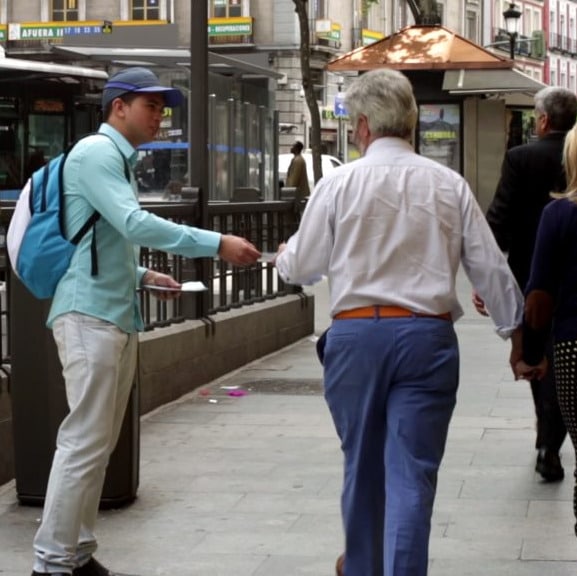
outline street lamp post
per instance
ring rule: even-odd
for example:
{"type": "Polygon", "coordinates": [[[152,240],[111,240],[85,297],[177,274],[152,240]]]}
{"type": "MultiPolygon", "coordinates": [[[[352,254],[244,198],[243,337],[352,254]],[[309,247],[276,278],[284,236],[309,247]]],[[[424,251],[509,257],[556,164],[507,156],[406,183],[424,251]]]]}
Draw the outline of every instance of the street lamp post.
{"type": "Polygon", "coordinates": [[[521,11],[518,10],[514,2],[510,2],[508,9],[503,12],[503,16],[505,21],[505,28],[509,37],[510,45],[510,58],[514,60],[515,54],[515,45],[519,30],[519,22],[521,15],[521,11]]]}

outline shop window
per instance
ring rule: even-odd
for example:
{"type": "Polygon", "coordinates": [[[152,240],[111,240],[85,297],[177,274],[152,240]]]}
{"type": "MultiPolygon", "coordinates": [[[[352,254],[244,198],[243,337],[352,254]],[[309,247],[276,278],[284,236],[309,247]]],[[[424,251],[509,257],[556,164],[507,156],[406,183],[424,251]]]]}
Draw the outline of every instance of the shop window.
{"type": "Polygon", "coordinates": [[[79,19],[78,0],[52,0],[52,21],[78,21],[79,19]]]}
{"type": "Polygon", "coordinates": [[[242,0],[210,0],[210,17],[219,18],[242,17],[242,0]]]}
{"type": "Polygon", "coordinates": [[[536,134],[535,117],[533,109],[507,109],[507,124],[508,128],[507,135],[507,149],[534,141],[538,138],[536,134]]]}
{"type": "Polygon", "coordinates": [[[132,0],[132,20],[160,20],[160,6],[161,0],[132,0]]]}

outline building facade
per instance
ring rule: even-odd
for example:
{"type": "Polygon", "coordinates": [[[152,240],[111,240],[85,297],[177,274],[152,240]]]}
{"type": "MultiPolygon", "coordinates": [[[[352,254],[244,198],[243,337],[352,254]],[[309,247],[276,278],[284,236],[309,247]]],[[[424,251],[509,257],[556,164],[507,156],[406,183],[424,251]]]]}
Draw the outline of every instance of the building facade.
{"type": "MultiPolygon", "coordinates": [[[[61,44],[73,44],[76,39],[84,44],[113,32],[116,37],[138,36],[141,42],[156,46],[156,37],[170,28],[170,41],[174,47],[188,47],[190,38],[191,0],[0,0],[0,39],[9,54],[53,59],[59,55],[53,51],[61,44]]],[[[266,104],[279,110],[279,145],[281,153],[287,151],[296,138],[308,145],[310,140],[310,119],[303,92],[300,58],[300,29],[293,0],[207,0],[209,48],[215,54],[229,57],[279,74],[277,81],[265,80],[275,97],[266,104]]],[[[325,65],[332,59],[355,48],[369,44],[415,22],[408,0],[380,0],[374,4],[362,0],[308,0],[312,81],[321,113],[323,151],[347,159],[346,136],[341,133],[343,123],[338,119],[340,98],[339,93],[345,90],[350,77],[326,72],[325,65]]],[[[520,0],[515,4],[521,13],[515,47],[516,66],[535,80],[577,90],[577,0],[520,0]]],[[[503,54],[509,53],[509,37],[506,32],[503,13],[510,5],[509,0],[438,0],[435,5],[438,22],[475,43],[503,54]]],[[[243,99],[250,99],[251,87],[247,82],[244,93],[237,91],[232,96],[243,99]]]]}
{"type": "Polygon", "coordinates": [[[545,73],[548,84],[565,87],[573,91],[577,91],[577,2],[568,0],[546,0],[544,4],[544,22],[549,51],[545,73]]]}

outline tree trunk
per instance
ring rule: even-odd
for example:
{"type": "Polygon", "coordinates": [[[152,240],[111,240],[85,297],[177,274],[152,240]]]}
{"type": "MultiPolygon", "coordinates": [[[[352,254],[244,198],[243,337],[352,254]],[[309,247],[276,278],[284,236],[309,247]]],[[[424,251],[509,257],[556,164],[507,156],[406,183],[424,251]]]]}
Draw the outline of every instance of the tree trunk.
{"type": "Polygon", "coordinates": [[[320,114],[313,87],[311,80],[310,65],[310,32],[308,14],[308,0],[293,0],[298,17],[300,26],[300,54],[302,77],[302,84],[311,119],[311,133],[310,142],[312,151],[314,179],[315,183],[322,177],[321,154],[321,125],[320,114]]]}

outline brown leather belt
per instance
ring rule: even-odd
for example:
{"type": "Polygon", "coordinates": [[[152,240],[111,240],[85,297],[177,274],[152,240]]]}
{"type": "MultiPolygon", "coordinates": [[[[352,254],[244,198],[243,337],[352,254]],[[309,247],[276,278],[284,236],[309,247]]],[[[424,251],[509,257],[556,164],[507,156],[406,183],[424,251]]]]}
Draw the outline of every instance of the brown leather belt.
{"type": "Polygon", "coordinates": [[[343,311],[336,314],[334,319],[349,319],[372,318],[393,318],[416,317],[434,318],[448,321],[452,321],[450,313],[434,314],[415,312],[405,308],[397,306],[367,306],[343,311]]]}

